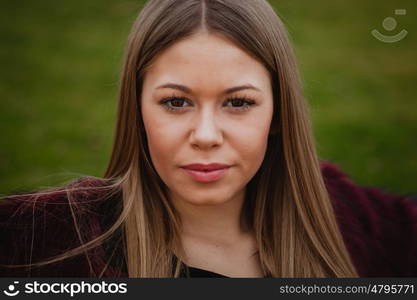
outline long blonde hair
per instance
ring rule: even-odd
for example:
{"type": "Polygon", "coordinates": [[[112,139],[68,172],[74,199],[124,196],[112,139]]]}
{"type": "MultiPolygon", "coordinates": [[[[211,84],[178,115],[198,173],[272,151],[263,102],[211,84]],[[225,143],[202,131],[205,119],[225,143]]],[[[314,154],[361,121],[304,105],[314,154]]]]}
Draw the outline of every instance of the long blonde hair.
{"type": "MultiPolygon", "coordinates": [[[[143,77],[147,68],[159,53],[174,43],[202,30],[222,34],[254,56],[268,69],[272,78],[274,101],[274,112],[268,146],[263,163],[256,174],[247,185],[244,207],[244,216],[255,234],[264,275],[275,277],[357,277],[356,272],[342,238],[322,176],[310,122],[308,108],[303,95],[295,58],[284,25],[266,0],[149,0],[136,19],[129,37],[121,77],[116,131],[112,153],[103,181],[109,183],[111,193],[119,192],[123,205],[120,213],[113,225],[100,236],[60,256],[34,264],[40,266],[80,254],[100,245],[118,229],[122,229],[126,264],[129,277],[176,277],[180,274],[184,252],[180,240],[181,219],[169,200],[166,186],[157,173],[151,162],[140,106],[143,77]],[[178,258],[174,265],[173,258],[178,258]]],[[[68,198],[74,189],[67,189],[68,198]]]]}

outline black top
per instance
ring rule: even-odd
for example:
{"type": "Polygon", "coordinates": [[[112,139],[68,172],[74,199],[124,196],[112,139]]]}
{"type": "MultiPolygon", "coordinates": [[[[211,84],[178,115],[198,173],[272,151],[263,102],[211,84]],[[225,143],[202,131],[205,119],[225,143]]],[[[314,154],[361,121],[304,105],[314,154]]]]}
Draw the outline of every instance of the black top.
{"type": "Polygon", "coordinates": [[[221,278],[230,278],[230,277],[220,274],[206,270],[201,269],[193,267],[187,266],[186,264],[185,269],[185,270],[186,271],[182,272],[181,277],[188,277],[192,278],[197,277],[203,277],[208,278],[206,277],[221,278]]]}
{"type": "MultiPolygon", "coordinates": [[[[210,271],[194,267],[189,266],[183,263],[183,268],[180,274],[180,277],[193,278],[203,277],[206,278],[233,278],[228,276],[217,273],[210,271]]],[[[269,274],[264,277],[266,278],[271,278],[270,274],[269,274]]]]}

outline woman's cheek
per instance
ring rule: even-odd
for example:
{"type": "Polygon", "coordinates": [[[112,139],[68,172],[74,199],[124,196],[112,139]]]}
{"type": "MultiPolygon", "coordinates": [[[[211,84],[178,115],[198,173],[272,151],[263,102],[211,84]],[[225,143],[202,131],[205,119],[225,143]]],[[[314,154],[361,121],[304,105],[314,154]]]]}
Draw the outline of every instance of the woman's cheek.
{"type": "Polygon", "coordinates": [[[266,127],[260,127],[259,124],[254,129],[252,126],[252,130],[245,136],[245,146],[241,149],[240,153],[242,153],[242,160],[246,165],[248,173],[253,176],[259,168],[263,160],[266,153],[268,137],[268,131],[266,127]]]}
{"type": "Polygon", "coordinates": [[[172,140],[172,135],[170,136],[165,134],[161,132],[161,133],[154,134],[153,138],[152,139],[152,147],[154,148],[155,156],[159,158],[160,159],[166,160],[167,159],[171,156],[172,157],[174,153],[173,144],[170,140],[171,138],[172,140]]]}
{"type": "Polygon", "coordinates": [[[167,149],[171,148],[168,140],[163,130],[158,129],[162,129],[156,124],[149,126],[149,129],[147,133],[148,145],[151,157],[152,162],[159,173],[164,173],[164,166],[166,167],[168,162],[169,154],[167,149]]]}

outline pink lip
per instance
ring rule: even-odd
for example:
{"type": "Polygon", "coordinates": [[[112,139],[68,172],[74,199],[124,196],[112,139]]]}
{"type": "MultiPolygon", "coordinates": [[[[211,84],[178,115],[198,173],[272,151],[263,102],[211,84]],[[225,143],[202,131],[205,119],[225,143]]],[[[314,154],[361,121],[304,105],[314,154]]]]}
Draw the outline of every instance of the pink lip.
{"type": "Polygon", "coordinates": [[[181,168],[195,180],[201,182],[213,182],[218,180],[222,178],[227,172],[230,166],[226,165],[216,164],[204,165],[198,164],[189,165],[181,168]]]}

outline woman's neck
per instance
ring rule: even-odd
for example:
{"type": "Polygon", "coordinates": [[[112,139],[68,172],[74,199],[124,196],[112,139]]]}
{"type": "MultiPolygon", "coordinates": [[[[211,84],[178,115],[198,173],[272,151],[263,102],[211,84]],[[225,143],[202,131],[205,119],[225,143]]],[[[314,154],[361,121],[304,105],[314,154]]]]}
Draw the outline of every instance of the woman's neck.
{"type": "Polygon", "coordinates": [[[235,242],[248,234],[243,227],[242,216],[242,210],[245,197],[244,190],[231,199],[215,205],[196,205],[172,196],[173,203],[181,218],[182,228],[182,234],[183,238],[189,238],[212,244],[217,244],[226,247],[235,244],[235,242]]]}
{"type": "Polygon", "coordinates": [[[242,220],[243,205],[245,197],[244,192],[231,199],[215,205],[195,205],[177,198],[173,198],[173,203],[180,215],[182,226],[181,237],[181,242],[184,252],[181,258],[183,262],[189,266],[194,267],[224,275],[230,277],[262,277],[261,263],[257,254],[258,248],[254,233],[250,230],[245,230],[246,225],[242,220]]]}

